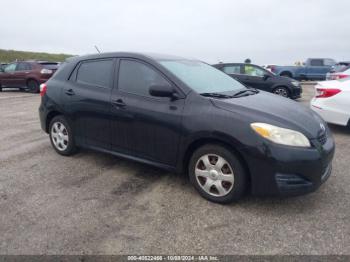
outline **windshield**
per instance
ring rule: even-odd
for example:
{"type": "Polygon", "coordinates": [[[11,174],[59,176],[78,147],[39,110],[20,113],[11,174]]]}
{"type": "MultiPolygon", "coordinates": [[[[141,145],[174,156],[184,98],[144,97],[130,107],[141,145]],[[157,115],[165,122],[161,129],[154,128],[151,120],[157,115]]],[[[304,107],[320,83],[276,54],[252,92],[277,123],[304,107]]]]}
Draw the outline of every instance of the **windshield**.
{"type": "Polygon", "coordinates": [[[245,87],[239,82],[217,69],[209,65],[199,61],[189,60],[164,60],[159,62],[164,66],[186,84],[195,91],[199,93],[218,93],[238,90],[241,89],[245,89],[245,87]]]}

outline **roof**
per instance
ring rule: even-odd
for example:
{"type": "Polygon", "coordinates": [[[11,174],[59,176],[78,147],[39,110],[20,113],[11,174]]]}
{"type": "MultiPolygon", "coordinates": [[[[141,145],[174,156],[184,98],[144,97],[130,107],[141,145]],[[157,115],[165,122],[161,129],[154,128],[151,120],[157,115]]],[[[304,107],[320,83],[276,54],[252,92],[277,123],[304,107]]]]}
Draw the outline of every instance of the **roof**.
{"type": "Polygon", "coordinates": [[[196,59],[191,59],[173,55],[162,54],[156,53],[151,53],[131,52],[105,52],[107,53],[102,53],[90,54],[86,55],[67,58],[66,61],[82,60],[93,59],[101,58],[114,57],[128,57],[139,58],[143,59],[146,58],[155,60],[159,61],[160,60],[198,60],[196,59]]]}

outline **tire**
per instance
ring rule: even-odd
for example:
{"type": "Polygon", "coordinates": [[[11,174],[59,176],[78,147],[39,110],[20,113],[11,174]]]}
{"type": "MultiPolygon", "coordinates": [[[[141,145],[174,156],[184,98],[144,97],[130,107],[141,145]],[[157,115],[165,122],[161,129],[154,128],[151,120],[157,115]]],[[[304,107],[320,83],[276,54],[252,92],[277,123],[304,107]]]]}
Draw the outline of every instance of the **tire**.
{"type": "Polygon", "coordinates": [[[291,97],[290,96],[289,90],[285,87],[282,86],[274,88],[274,90],[272,92],[277,95],[287,98],[291,97]]]}
{"type": "Polygon", "coordinates": [[[208,144],[196,150],[191,157],[188,169],[190,181],[202,197],[213,202],[224,204],[230,203],[239,200],[245,193],[247,185],[247,175],[243,167],[241,162],[237,156],[225,147],[220,145],[212,144],[208,144]]]}
{"type": "Polygon", "coordinates": [[[51,120],[49,127],[49,134],[51,143],[56,152],[61,155],[66,156],[73,155],[77,150],[74,139],[73,131],[70,124],[69,123],[64,116],[60,115],[55,117],[51,120]]]}
{"type": "Polygon", "coordinates": [[[39,84],[36,80],[31,79],[27,81],[27,88],[30,93],[39,93],[40,89],[40,85],[39,84]]]}

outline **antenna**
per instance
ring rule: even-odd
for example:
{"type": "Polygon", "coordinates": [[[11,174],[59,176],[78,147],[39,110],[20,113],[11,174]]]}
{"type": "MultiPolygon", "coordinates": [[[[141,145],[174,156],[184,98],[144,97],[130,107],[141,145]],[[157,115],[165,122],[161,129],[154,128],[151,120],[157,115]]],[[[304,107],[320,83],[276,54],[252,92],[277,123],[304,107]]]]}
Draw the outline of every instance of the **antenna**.
{"type": "Polygon", "coordinates": [[[101,53],[98,47],[96,45],[94,46],[98,53],[101,53]]]}

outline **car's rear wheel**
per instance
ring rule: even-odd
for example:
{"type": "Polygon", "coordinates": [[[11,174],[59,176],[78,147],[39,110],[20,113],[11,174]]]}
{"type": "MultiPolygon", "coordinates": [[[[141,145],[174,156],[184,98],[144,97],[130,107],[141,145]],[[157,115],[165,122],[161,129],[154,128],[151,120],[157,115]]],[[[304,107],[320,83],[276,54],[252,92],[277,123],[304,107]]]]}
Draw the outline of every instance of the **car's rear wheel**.
{"type": "Polygon", "coordinates": [[[75,153],[77,148],[75,144],[73,133],[71,126],[67,120],[61,115],[60,115],[53,118],[50,123],[49,132],[51,143],[54,148],[56,152],[62,155],[67,156],[71,155],[75,153]]]}
{"type": "Polygon", "coordinates": [[[210,144],[211,145],[206,145],[196,150],[192,155],[189,166],[189,171],[190,181],[201,195],[208,200],[219,203],[229,203],[240,199],[244,193],[246,188],[246,173],[239,159],[229,150],[225,147],[220,145],[210,144]]]}
{"type": "Polygon", "coordinates": [[[38,93],[40,90],[40,86],[38,82],[35,80],[31,79],[27,81],[27,88],[30,93],[38,93]]]}
{"type": "Polygon", "coordinates": [[[273,91],[274,94],[284,97],[288,98],[289,96],[289,90],[285,87],[276,87],[273,91]]]}

